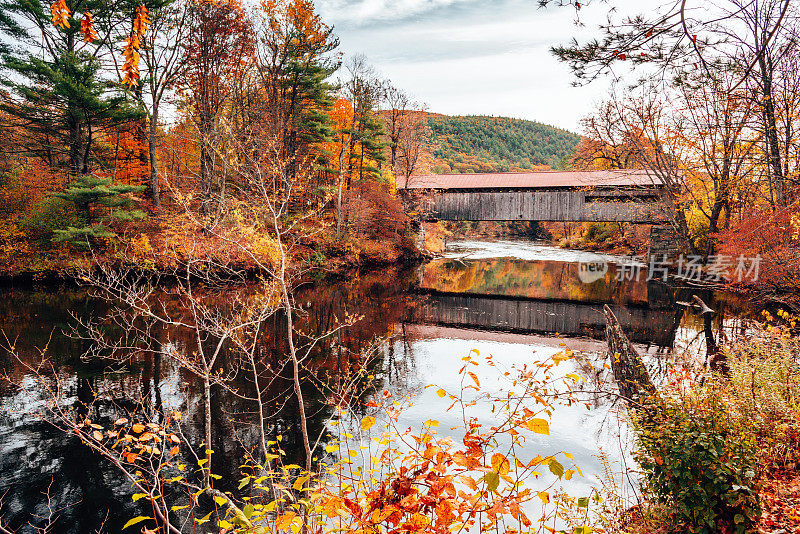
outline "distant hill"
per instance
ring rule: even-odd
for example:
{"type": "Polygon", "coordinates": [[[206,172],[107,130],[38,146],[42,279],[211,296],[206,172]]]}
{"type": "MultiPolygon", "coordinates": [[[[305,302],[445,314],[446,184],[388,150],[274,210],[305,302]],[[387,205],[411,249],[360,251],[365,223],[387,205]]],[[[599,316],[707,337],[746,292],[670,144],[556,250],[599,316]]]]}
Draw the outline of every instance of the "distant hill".
{"type": "Polygon", "coordinates": [[[562,169],[567,158],[572,154],[580,139],[577,134],[537,122],[503,117],[473,116],[447,116],[430,114],[428,120],[431,131],[431,140],[433,160],[431,170],[435,173],[477,173],[522,171],[527,170],[562,169]]]}

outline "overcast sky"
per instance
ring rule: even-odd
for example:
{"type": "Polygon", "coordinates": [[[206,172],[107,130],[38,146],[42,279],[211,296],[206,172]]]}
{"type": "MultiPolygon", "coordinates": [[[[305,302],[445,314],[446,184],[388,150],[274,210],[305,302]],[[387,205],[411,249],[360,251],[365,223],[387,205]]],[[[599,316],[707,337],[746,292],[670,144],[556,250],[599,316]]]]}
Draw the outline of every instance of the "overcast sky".
{"type": "MultiPolygon", "coordinates": [[[[571,87],[573,79],[566,65],[560,63],[549,52],[549,46],[568,42],[573,36],[583,41],[595,32],[597,23],[605,19],[609,4],[601,3],[582,8],[580,14],[584,27],[575,26],[575,10],[570,7],[539,9],[537,0],[318,0],[317,5],[325,21],[334,26],[345,54],[364,53],[380,72],[418,99],[427,103],[430,111],[453,115],[474,114],[507,116],[534,120],[577,131],[580,121],[608,92],[608,82],[604,80],[585,87],[571,87]]],[[[627,0],[627,5],[653,4],[654,0],[627,0]]]]}

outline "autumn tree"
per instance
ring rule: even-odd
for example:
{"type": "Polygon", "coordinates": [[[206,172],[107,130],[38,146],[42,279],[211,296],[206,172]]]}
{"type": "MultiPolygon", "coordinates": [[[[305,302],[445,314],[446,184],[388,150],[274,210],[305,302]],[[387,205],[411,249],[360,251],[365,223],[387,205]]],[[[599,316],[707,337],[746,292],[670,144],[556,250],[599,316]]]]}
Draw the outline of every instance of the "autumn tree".
{"type": "Polygon", "coordinates": [[[425,109],[421,108],[405,115],[403,119],[403,125],[398,136],[396,149],[397,153],[395,168],[396,174],[404,176],[406,180],[420,172],[425,164],[429,151],[429,145],[431,134],[429,124],[425,115],[425,109]]]}
{"type": "Polygon", "coordinates": [[[200,156],[200,184],[202,192],[201,209],[204,215],[216,218],[219,214],[225,195],[225,185],[223,177],[219,170],[215,147],[218,130],[218,120],[232,93],[231,89],[237,75],[243,72],[253,53],[253,39],[251,22],[238,0],[202,0],[189,5],[187,17],[189,22],[182,67],[185,73],[185,84],[182,90],[186,96],[197,131],[200,156]]]}
{"type": "Polygon", "coordinates": [[[328,80],[339,68],[338,59],[331,53],[340,45],[331,27],[327,26],[316,12],[313,2],[306,0],[263,0],[259,11],[258,52],[257,71],[266,106],[262,108],[268,116],[270,134],[282,140],[282,157],[290,161],[289,172],[294,175],[301,162],[310,156],[316,165],[323,166],[325,157],[321,149],[322,144],[331,141],[333,137],[332,121],[329,114],[334,102],[334,85],[328,80]]]}
{"type": "Polygon", "coordinates": [[[582,151],[576,155],[578,168],[601,169],[646,169],[651,176],[652,184],[663,184],[665,192],[659,203],[659,213],[674,227],[683,249],[695,252],[689,224],[682,208],[686,208],[686,179],[682,159],[684,146],[677,142],[677,138],[674,134],[674,117],[669,114],[670,102],[666,96],[644,89],[639,94],[629,95],[612,94],[608,101],[602,105],[598,111],[583,120],[585,136],[589,141],[583,143],[582,151]]]}
{"type": "Polygon", "coordinates": [[[366,177],[380,178],[379,165],[386,160],[383,150],[384,146],[382,139],[383,128],[376,116],[377,106],[383,94],[383,85],[374,68],[368,64],[365,56],[359,54],[350,58],[344,66],[348,77],[341,82],[341,97],[337,100],[333,115],[336,120],[337,131],[334,146],[335,169],[337,177],[337,236],[341,235],[343,222],[342,193],[344,189],[350,189],[353,179],[362,180],[366,177]]]}
{"type": "Polygon", "coordinates": [[[725,212],[729,221],[733,210],[740,208],[734,204],[737,190],[754,177],[756,145],[760,138],[748,128],[756,109],[740,90],[735,90],[729,85],[722,85],[723,81],[708,81],[701,78],[698,83],[682,85],[680,91],[682,106],[680,128],[675,128],[678,141],[687,147],[684,159],[686,170],[688,194],[693,196],[693,203],[706,219],[708,236],[704,253],[707,258],[715,251],[714,237],[720,229],[721,215],[725,212]]]}
{"type": "Polygon", "coordinates": [[[369,65],[365,56],[360,54],[350,58],[345,66],[349,77],[342,84],[342,95],[350,102],[353,112],[347,130],[349,137],[348,178],[347,187],[356,175],[362,181],[365,177],[380,177],[379,165],[386,160],[383,150],[383,128],[376,116],[377,108],[383,97],[384,87],[374,68],[369,65]]]}
{"type": "Polygon", "coordinates": [[[390,82],[387,82],[385,89],[384,100],[386,109],[384,113],[385,121],[385,127],[388,139],[388,144],[390,153],[389,162],[391,168],[396,169],[397,153],[397,149],[400,138],[405,129],[406,121],[411,105],[411,99],[403,90],[396,87],[390,82]]]}
{"type": "Polygon", "coordinates": [[[668,86],[702,74],[707,83],[728,87],[732,92],[747,88],[758,111],[749,127],[762,131],[761,143],[773,200],[776,206],[785,206],[790,198],[784,148],[788,142],[781,139],[781,134],[793,137],[792,129],[781,128],[780,97],[781,76],[788,73],[781,65],[790,61],[796,44],[796,8],[787,0],[768,0],[761,2],[728,0],[693,10],[682,1],[651,12],[625,17],[612,13],[607,23],[600,26],[601,38],[581,43],[574,39],[569,45],[553,47],[552,51],[560,59],[569,64],[579,84],[589,82],[603,75],[621,76],[626,70],[642,79],[660,79],[668,86]]]}
{"type": "Polygon", "coordinates": [[[149,30],[144,34],[141,58],[144,75],[141,80],[141,90],[135,92],[147,113],[148,130],[147,135],[149,171],[149,191],[155,207],[159,208],[161,199],[159,179],[158,151],[157,147],[159,139],[159,121],[162,104],[170,91],[176,87],[185,65],[182,61],[183,51],[182,44],[188,35],[189,29],[189,3],[184,0],[149,0],[146,5],[150,14],[149,30]]]}

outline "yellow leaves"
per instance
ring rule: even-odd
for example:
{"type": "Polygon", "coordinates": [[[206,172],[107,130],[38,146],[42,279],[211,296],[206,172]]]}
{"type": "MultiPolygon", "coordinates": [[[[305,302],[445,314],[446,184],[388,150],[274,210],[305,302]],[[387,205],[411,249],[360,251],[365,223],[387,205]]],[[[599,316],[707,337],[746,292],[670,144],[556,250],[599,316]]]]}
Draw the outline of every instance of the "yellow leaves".
{"type": "Polygon", "coordinates": [[[557,365],[562,362],[573,358],[573,351],[568,349],[564,349],[564,350],[552,356],[552,359],[557,365]]]}
{"type": "Polygon", "coordinates": [[[439,421],[431,419],[424,421],[423,425],[430,428],[439,426],[439,421]]]}
{"type": "Polygon", "coordinates": [[[305,486],[306,482],[310,479],[310,475],[306,475],[297,478],[292,487],[297,491],[298,491],[302,490],[305,486]]]}
{"type": "Polygon", "coordinates": [[[549,428],[549,424],[547,420],[540,418],[531,418],[526,421],[526,425],[527,429],[535,433],[547,435],[551,434],[550,433],[549,428]]]}
{"type": "Polygon", "coordinates": [[[362,431],[367,431],[373,427],[376,423],[376,418],[373,416],[365,416],[361,421],[361,427],[362,431]]]}
{"type": "Polygon", "coordinates": [[[446,392],[445,390],[440,388],[440,389],[437,390],[437,395],[441,398],[445,397],[447,393],[446,392]]]}
{"type": "Polygon", "coordinates": [[[214,501],[217,505],[222,506],[226,505],[228,503],[228,499],[224,497],[215,495],[213,498],[214,501]]]}
{"type": "Polygon", "coordinates": [[[503,455],[499,453],[494,453],[491,458],[491,464],[493,471],[501,475],[506,475],[510,470],[510,463],[508,459],[503,455]]]}
{"type": "Polygon", "coordinates": [[[123,526],[123,530],[126,529],[131,526],[139,523],[143,521],[152,519],[151,517],[145,516],[138,516],[136,517],[131,519],[123,526]]]}
{"type": "Polygon", "coordinates": [[[83,16],[81,20],[81,26],[80,30],[85,42],[89,42],[90,43],[98,39],[99,37],[95,30],[93,17],[90,13],[86,12],[83,16]]]}
{"type": "Polygon", "coordinates": [[[140,423],[136,423],[132,425],[132,431],[136,433],[140,433],[144,432],[146,426],[140,423]]]}
{"type": "Polygon", "coordinates": [[[70,24],[69,20],[71,13],[65,1],[66,0],[56,0],[51,6],[52,22],[54,26],[64,29],[70,28],[70,24]]]}
{"type": "Polygon", "coordinates": [[[549,492],[539,491],[538,493],[537,491],[537,495],[540,499],[541,500],[543,505],[547,505],[550,501],[549,492]]]}

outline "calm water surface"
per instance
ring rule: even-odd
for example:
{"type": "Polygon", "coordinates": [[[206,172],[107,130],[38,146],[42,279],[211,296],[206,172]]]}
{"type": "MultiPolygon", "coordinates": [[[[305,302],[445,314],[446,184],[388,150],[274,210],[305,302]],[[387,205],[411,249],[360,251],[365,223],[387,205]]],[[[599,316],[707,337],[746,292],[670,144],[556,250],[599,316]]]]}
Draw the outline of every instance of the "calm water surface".
{"type": "MultiPolygon", "coordinates": [[[[588,375],[587,391],[610,382],[609,372],[603,369],[604,351],[602,304],[609,304],[633,341],[646,353],[654,374],[676,353],[704,358],[703,322],[678,303],[689,300],[693,290],[644,281],[617,281],[616,266],[623,258],[565,250],[523,241],[459,241],[450,244],[444,256],[410,272],[391,269],[302,288],[296,301],[304,304],[298,327],[305,332],[326,332],[345,312],[364,317],[340,333],[337,344],[318,347],[311,366],[316,376],[347,375],[367,348],[374,355],[369,365],[375,381],[361,385],[356,405],[362,406],[382,390],[411,397],[414,405],[401,416],[400,425],[418,429],[424,420],[439,419],[441,435],[459,422],[445,411],[449,400],[439,398],[431,384],[456,392],[461,358],[476,349],[482,357],[492,355],[497,367],[482,365],[477,368],[485,392],[504,394],[502,370],[548,357],[566,347],[580,352],[579,357],[559,366],[558,373],[580,372],[588,375]],[[588,284],[580,277],[580,262],[608,261],[609,271],[588,284]]],[[[83,446],[51,427],[25,415],[40,408],[44,396],[0,382],[0,513],[5,522],[25,533],[46,513],[48,500],[60,512],[56,532],[90,532],[105,524],[105,532],[118,532],[128,518],[147,513],[146,507],[131,502],[128,484],[83,446]]],[[[45,345],[66,388],[65,404],[87,402],[95,392],[105,392],[110,401],[97,407],[92,420],[108,419],[131,398],[144,398],[155,414],[177,409],[183,412],[188,434],[199,449],[203,433],[202,384],[165,357],[140,358],[121,368],[80,359],[89,346],[64,334],[80,318],[100,314],[106,306],[81,288],[1,288],[0,293],[0,328],[26,361],[34,362],[45,345]]],[[[549,435],[527,442],[525,455],[571,452],[586,476],[573,478],[564,488],[575,496],[587,495],[603,473],[600,452],[623,468],[627,461],[624,426],[619,421],[616,407],[604,398],[587,394],[591,409],[579,404],[557,408],[549,435]]],[[[214,471],[223,476],[222,489],[235,489],[244,452],[256,439],[253,405],[217,387],[212,392],[212,420],[215,427],[214,471]]],[[[284,435],[288,455],[300,455],[290,376],[280,371],[268,392],[271,432],[284,435]]],[[[725,294],[697,293],[718,312],[712,327],[716,335],[735,336],[745,331],[747,318],[759,311],[725,294]]],[[[281,370],[285,352],[281,319],[277,316],[267,323],[261,359],[281,370]]],[[[311,433],[324,431],[336,401],[307,386],[311,433]]],[[[31,381],[24,366],[0,350],[0,371],[17,383],[31,381]]],[[[190,341],[168,331],[162,333],[162,353],[189,345],[190,341]]],[[[486,405],[477,404],[473,415],[484,421],[492,421],[486,405]]],[[[236,378],[243,392],[250,387],[245,378],[236,378]]]]}

